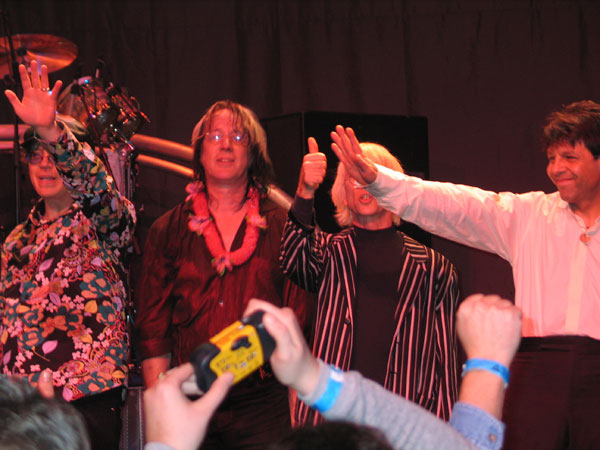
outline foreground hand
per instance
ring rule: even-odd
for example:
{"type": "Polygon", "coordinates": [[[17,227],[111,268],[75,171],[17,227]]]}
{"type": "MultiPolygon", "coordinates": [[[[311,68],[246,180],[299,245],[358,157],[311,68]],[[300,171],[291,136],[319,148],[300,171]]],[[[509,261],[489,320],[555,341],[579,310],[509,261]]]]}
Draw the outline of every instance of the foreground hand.
{"type": "Polygon", "coordinates": [[[37,384],[37,388],[38,390],[44,398],[54,398],[55,396],[52,377],[52,373],[51,369],[45,369],[40,375],[37,384]]]}
{"type": "MultiPolygon", "coordinates": [[[[57,100],[62,84],[60,80],[55,83],[54,87],[50,90],[47,67],[43,64],[38,72],[38,63],[34,59],[30,66],[30,74],[27,69],[23,64],[19,65],[19,71],[23,92],[23,97],[21,101],[12,90],[6,90],[5,94],[12,106],[15,112],[23,122],[36,128],[42,139],[53,140],[55,128],[55,120],[57,100]]],[[[60,134],[60,128],[57,133],[60,134]]]]}
{"type": "Polygon", "coordinates": [[[311,136],[308,140],[308,146],[309,152],[304,156],[301,169],[297,193],[301,198],[309,199],[314,197],[314,193],[325,178],[327,166],[327,160],[324,153],[319,152],[317,141],[311,136]]]}
{"type": "Polygon", "coordinates": [[[335,131],[331,132],[331,137],[333,141],[331,148],[344,166],[349,175],[361,184],[367,185],[375,181],[377,174],[377,169],[374,163],[363,155],[359,142],[354,133],[353,129],[349,127],[345,128],[337,124],[335,131]]]}
{"type": "Polygon", "coordinates": [[[270,359],[271,366],[277,378],[281,383],[290,387],[295,390],[301,395],[307,395],[313,392],[318,382],[320,368],[317,359],[313,356],[308,348],[301,329],[294,313],[290,308],[279,308],[272,304],[261,300],[251,299],[243,316],[247,316],[258,310],[264,310],[263,322],[266,329],[276,342],[276,347],[270,359]]]}
{"type": "Polygon", "coordinates": [[[509,301],[503,299],[496,295],[475,294],[470,296],[461,303],[457,312],[456,330],[465,351],[467,358],[483,358],[497,361],[508,367],[516,352],[520,341],[521,331],[521,311],[509,301]]]}
{"type": "Polygon", "coordinates": [[[233,381],[233,374],[225,373],[216,380],[206,394],[197,400],[191,401],[183,393],[181,387],[183,382],[194,373],[193,365],[187,363],[170,370],[152,387],[146,390],[144,394],[144,413],[146,421],[146,441],[151,442],[160,442],[168,445],[177,450],[194,450],[198,448],[205,436],[208,424],[213,414],[225,397],[233,381]]]}

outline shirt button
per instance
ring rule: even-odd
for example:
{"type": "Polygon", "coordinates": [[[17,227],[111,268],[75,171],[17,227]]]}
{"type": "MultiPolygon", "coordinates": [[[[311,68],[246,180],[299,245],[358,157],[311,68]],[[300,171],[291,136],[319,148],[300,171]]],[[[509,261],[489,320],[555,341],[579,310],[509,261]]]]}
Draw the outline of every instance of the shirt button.
{"type": "Polygon", "coordinates": [[[490,442],[492,442],[493,443],[497,441],[497,436],[494,434],[489,434],[488,438],[490,442]]]}
{"type": "Polygon", "coordinates": [[[224,304],[224,303],[223,299],[219,299],[218,302],[219,306],[221,306],[221,308],[224,304]]]}

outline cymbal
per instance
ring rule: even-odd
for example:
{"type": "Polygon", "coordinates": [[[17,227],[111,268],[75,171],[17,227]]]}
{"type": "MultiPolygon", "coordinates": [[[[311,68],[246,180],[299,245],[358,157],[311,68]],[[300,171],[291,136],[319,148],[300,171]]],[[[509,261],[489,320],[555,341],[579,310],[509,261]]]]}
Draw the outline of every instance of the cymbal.
{"type": "MultiPolygon", "coordinates": [[[[47,34],[18,34],[12,36],[13,45],[16,57],[18,63],[27,65],[28,67],[31,61],[36,60],[40,65],[45,64],[48,68],[48,72],[54,72],[71,64],[77,56],[78,52],[77,46],[67,39],[47,34]]],[[[10,46],[7,38],[0,38],[0,78],[10,73],[9,63],[10,59],[10,46]]]]}

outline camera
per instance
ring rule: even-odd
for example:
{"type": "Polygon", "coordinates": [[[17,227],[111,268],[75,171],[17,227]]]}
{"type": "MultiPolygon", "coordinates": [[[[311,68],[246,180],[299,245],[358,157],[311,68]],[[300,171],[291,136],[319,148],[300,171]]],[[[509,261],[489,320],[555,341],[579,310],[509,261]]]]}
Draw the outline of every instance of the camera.
{"type": "Polygon", "coordinates": [[[261,310],[230,325],[206,342],[195,349],[190,356],[190,361],[194,367],[196,378],[196,384],[201,391],[206,392],[217,378],[225,372],[231,372],[234,376],[234,384],[238,382],[263,365],[269,359],[275,348],[275,342],[264,327],[262,320],[265,311],[261,310]]]}

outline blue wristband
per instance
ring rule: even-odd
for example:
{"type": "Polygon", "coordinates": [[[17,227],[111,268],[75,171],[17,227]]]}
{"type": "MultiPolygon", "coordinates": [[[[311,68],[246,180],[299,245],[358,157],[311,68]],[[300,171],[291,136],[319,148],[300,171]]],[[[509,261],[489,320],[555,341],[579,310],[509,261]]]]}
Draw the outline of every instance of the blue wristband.
{"type": "Polygon", "coordinates": [[[332,366],[329,366],[329,372],[327,384],[324,392],[312,406],[312,407],[320,412],[326,412],[332,407],[340,394],[343,383],[343,371],[332,366]]]}
{"type": "Polygon", "coordinates": [[[485,370],[493,373],[503,379],[506,388],[509,382],[509,369],[502,364],[496,361],[487,359],[477,358],[473,358],[467,360],[463,367],[462,376],[464,377],[465,374],[471,370],[485,370]]]}

